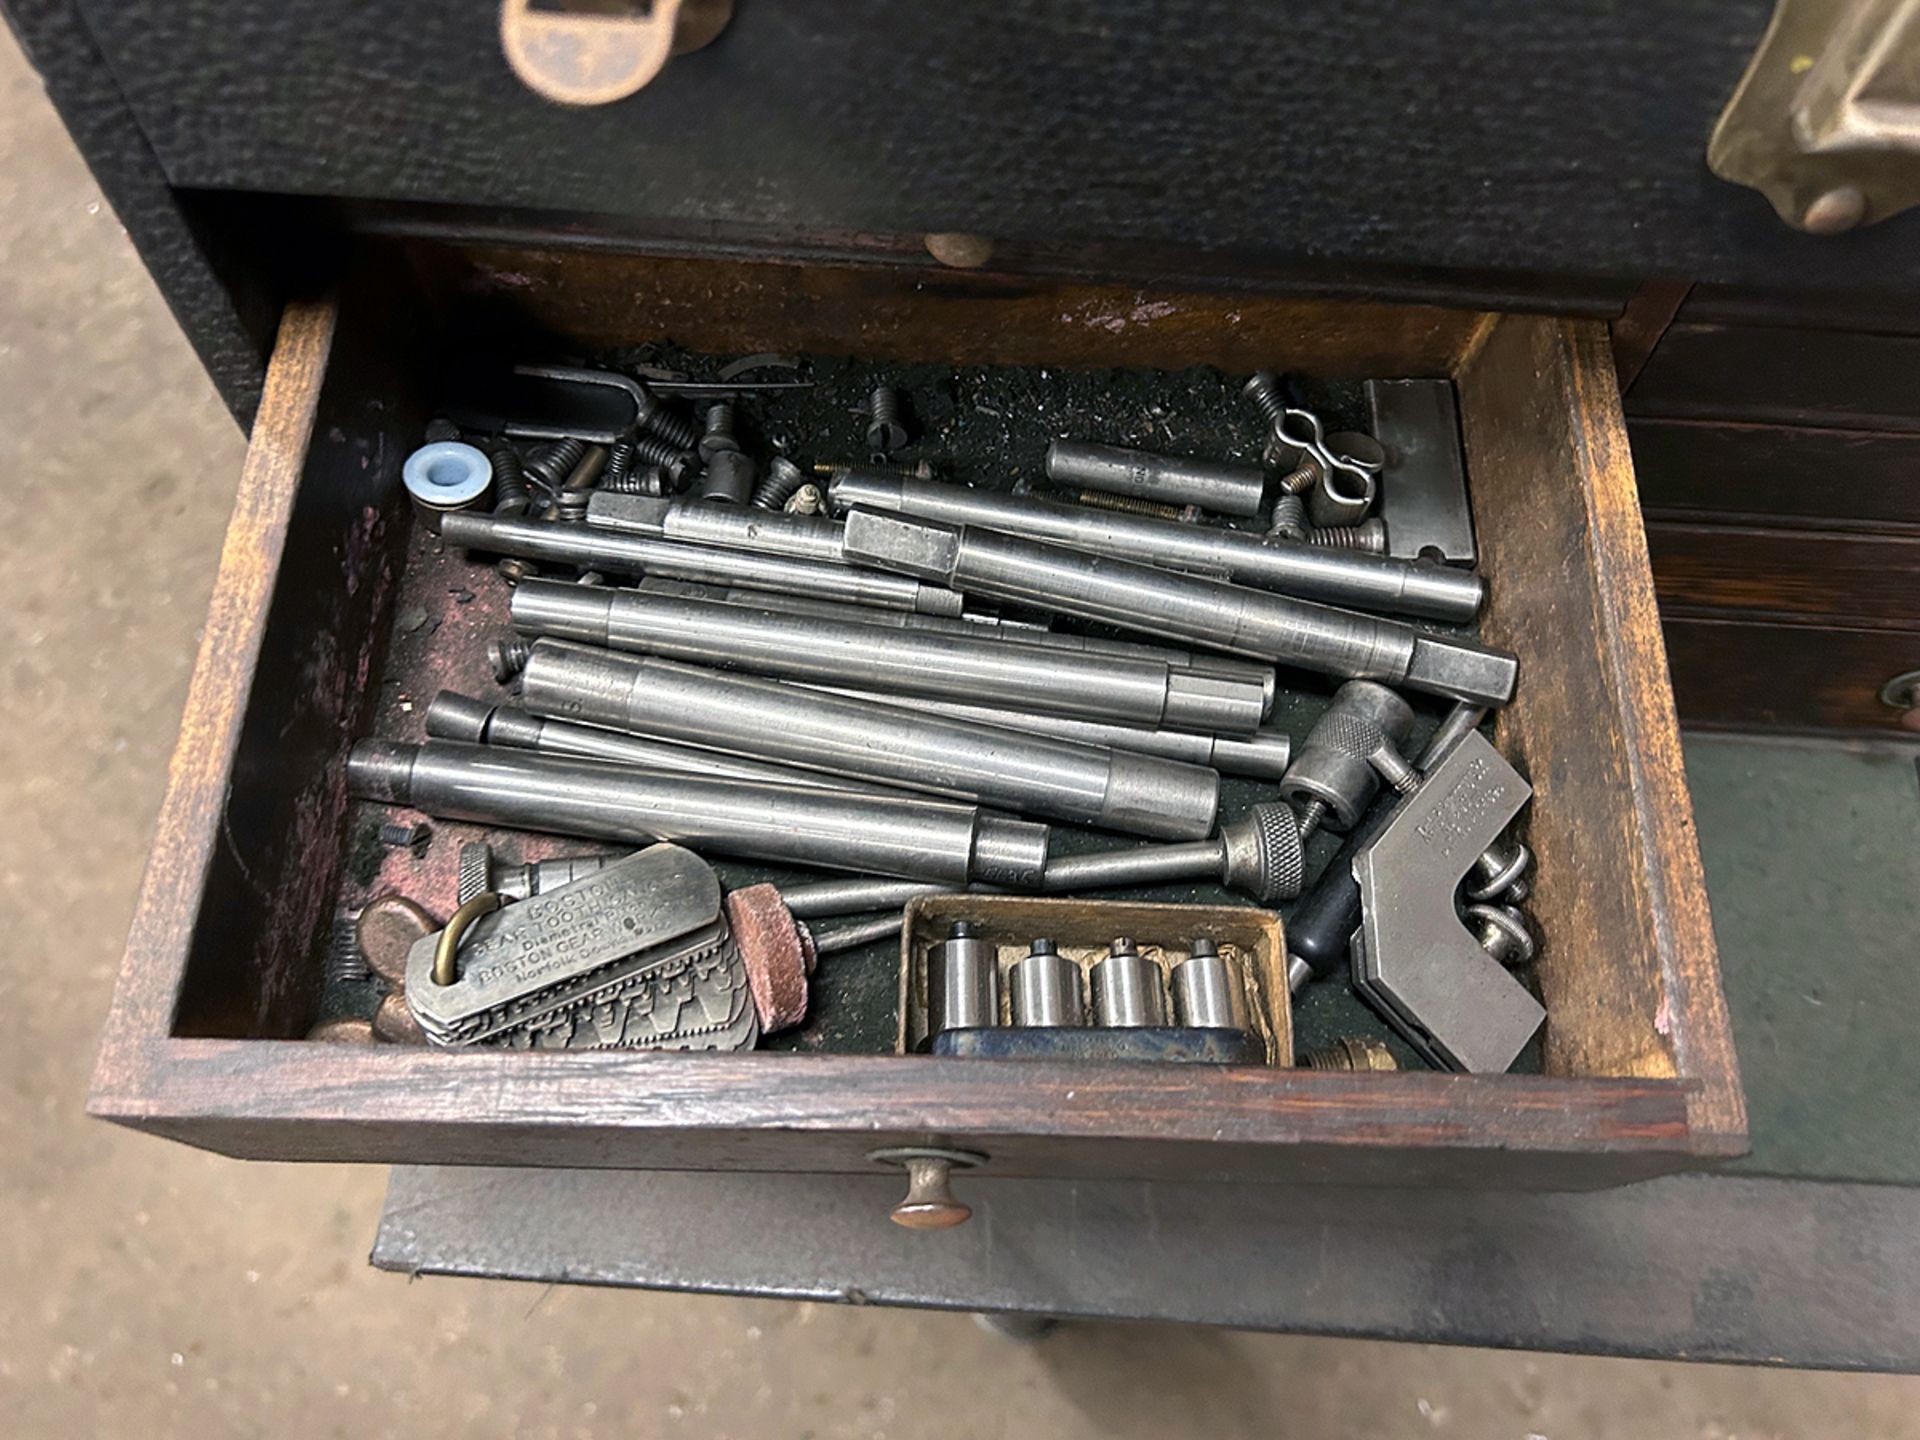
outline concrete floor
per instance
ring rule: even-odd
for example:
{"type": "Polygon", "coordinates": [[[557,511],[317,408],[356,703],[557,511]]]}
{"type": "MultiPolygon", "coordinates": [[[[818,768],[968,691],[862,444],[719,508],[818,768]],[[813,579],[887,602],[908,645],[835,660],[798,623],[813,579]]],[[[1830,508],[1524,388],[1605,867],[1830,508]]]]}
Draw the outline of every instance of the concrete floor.
{"type": "Polygon", "coordinates": [[[165,773],[242,444],[11,42],[0,41],[0,471],[24,500],[1,537],[0,604],[10,618],[0,728],[58,744],[17,745],[0,781],[0,925],[12,941],[0,963],[0,1012],[6,1015],[0,1119],[0,1413],[11,1436],[127,1433],[203,1437],[258,1434],[573,1435],[653,1433],[844,1436],[1199,1433],[1494,1436],[1920,1434],[1920,1383],[1134,1327],[1081,1328],[1026,1349],[984,1335],[962,1316],[390,1277],[363,1266],[385,1179],[381,1170],[235,1164],[86,1120],[81,1101],[165,773]]]}

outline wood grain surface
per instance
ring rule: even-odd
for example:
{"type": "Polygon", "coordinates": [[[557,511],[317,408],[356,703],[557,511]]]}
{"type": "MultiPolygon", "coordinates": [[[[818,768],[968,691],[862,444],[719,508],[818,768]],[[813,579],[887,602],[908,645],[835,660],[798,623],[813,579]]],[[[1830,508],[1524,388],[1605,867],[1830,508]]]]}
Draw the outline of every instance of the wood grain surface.
{"type": "Polygon", "coordinates": [[[1677,701],[1690,726],[1728,730],[1840,731],[1911,739],[1913,732],[1898,729],[1899,712],[1879,702],[1879,691],[1891,677],[1920,669],[1920,631],[1852,627],[1828,620],[1798,623],[1771,621],[1722,612],[1667,613],[1664,624],[1677,701]]]}
{"type": "MultiPolygon", "coordinates": [[[[234,759],[261,657],[260,649],[312,434],[312,426],[335,333],[336,311],[331,301],[291,305],[284,317],[236,497],[150,854],[95,1073],[92,1106],[154,1080],[184,979],[188,948],[200,911],[230,786],[234,759]]],[[[243,951],[249,938],[233,934],[227,943],[243,951]]]]}
{"type": "Polygon", "coordinates": [[[1420,305],[1358,304],[1296,295],[1187,290],[1145,290],[1133,285],[919,268],[800,264],[578,250],[448,246],[418,242],[409,254],[416,273],[456,326],[491,342],[559,336],[585,347],[624,345],[643,335],[714,353],[792,352],[962,364],[1183,367],[1201,364],[1246,371],[1265,366],[1331,377],[1445,376],[1472,341],[1482,318],[1475,312],[1420,305]]]}
{"type": "Polygon", "coordinates": [[[1459,377],[1463,426],[1483,568],[1493,579],[1482,635],[1523,657],[1519,693],[1496,721],[1496,740],[1536,788],[1523,829],[1539,860],[1531,906],[1544,944],[1536,969],[1548,1015],[1545,1068],[1554,1075],[1685,1075],[1701,1082],[1691,1109],[1702,1147],[1736,1153],[1744,1144],[1745,1120],[1640,517],[1612,363],[1603,328],[1583,323],[1501,316],[1459,377]]]}
{"type": "Polygon", "coordinates": [[[1920,630],[1920,533],[1894,535],[1659,521],[1649,524],[1647,534],[1657,591],[1663,607],[1737,611],[1753,617],[1830,617],[1850,624],[1920,630]]]}
{"type": "Polygon", "coordinates": [[[1642,505],[1650,520],[1704,520],[1719,516],[1818,528],[1866,527],[1920,536],[1920,434],[1708,420],[1669,420],[1629,417],[1628,429],[1642,505]]]}

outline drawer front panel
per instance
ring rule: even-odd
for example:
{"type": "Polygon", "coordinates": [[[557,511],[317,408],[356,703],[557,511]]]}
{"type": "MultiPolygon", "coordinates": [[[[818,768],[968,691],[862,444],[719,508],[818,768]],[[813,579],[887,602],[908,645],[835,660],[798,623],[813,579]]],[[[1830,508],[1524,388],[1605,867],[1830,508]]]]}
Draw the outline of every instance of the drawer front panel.
{"type": "Polygon", "coordinates": [[[1912,382],[1920,370],[1920,336],[1783,327],[1733,326],[1680,322],[1667,329],[1632,386],[1628,408],[1633,416],[1813,426],[1854,430],[1920,433],[1920,388],[1912,382]]]}
{"type": "Polygon", "coordinates": [[[1682,421],[1630,418],[1628,428],[1642,503],[1653,519],[1684,518],[1697,512],[1774,517],[1810,524],[1853,521],[1911,527],[1920,535],[1920,434],[1709,421],[1682,421]]]}
{"type": "Polygon", "coordinates": [[[501,56],[495,4],[464,0],[345,6],[325,0],[80,0],[80,8],[171,181],[180,186],[435,202],[839,235],[971,231],[1015,241],[1195,246],[1351,266],[1843,284],[1868,272],[1891,284],[1920,277],[1910,217],[1828,242],[1790,232],[1754,192],[1713,179],[1701,161],[1705,139],[1768,23],[1769,0],[1625,8],[1595,0],[1545,7],[1509,0],[1474,8],[1390,0],[1263,7],[1208,0],[1094,0],[1076,5],[744,3],[714,45],[674,61],[638,96],[585,111],[548,105],[515,81],[501,56]],[[1393,75],[1394,105],[1380,105],[1380,76],[1393,75]]]}
{"type": "Polygon", "coordinates": [[[1809,617],[1836,617],[1920,629],[1920,537],[1888,537],[1863,534],[1655,522],[1648,525],[1648,539],[1657,589],[1663,605],[1809,617]]]}
{"type": "Polygon", "coordinates": [[[1879,701],[1880,690],[1891,677],[1920,669],[1920,632],[1772,623],[1723,615],[1668,615],[1664,625],[1672,666],[1677,703],[1688,724],[1721,729],[1773,728],[1787,730],[1866,729],[1896,734],[1899,712],[1879,701]]]}

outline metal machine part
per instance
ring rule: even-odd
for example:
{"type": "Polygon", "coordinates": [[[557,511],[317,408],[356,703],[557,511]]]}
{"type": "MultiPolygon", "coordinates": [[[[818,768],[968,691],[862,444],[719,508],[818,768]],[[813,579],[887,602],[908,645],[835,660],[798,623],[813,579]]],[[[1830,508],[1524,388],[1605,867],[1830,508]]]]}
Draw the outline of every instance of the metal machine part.
{"type": "Polygon", "coordinates": [[[1048,827],[954,804],[641,772],[616,764],[438,741],[419,746],[365,740],[354,747],[346,765],[349,792],[356,798],[411,806],[432,815],[630,844],[677,840],[715,854],[931,880],[1035,886],[1045,866],[1048,827]]]}
{"type": "Polygon", "coordinates": [[[503,516],[516,516],[525,514],[529,507],[531,499],[519,453],[512,443],[503,438],[495,438],[485,447],[493,470],[494,493],[494,513],[503,516]]]}
{"type": "Polygon", "coordinates": [[[951,887],[929,882],[852,878],[811,883],[790,888],[782,893],[792,913],[802,919],[829,918],[897,908],[922,895],[952,893],[951,887]]]}
{"type": "Polygon", "coordinates": [[[786,456],[776,456],[769,464],[766,476],[754,489],[750,502],[754,508],[769,511],[783,511],[797,492],[810,487],[804,472],[786,456]]]}
{"type": "Polygon", "coordinates": [[[1374,515],[1349,525],[1308,529],[1304,537],[1307,543],[1316,547],[1376,555],[1388,553],[1387,533],[1384,520],[1374,515]]]}
{"type": "Polygon", "coordinates": [[[1328,1045],[1306,1049],[1301,1056],[1301,1063],[1305,1068],[1323,1070],[1375,1071],[1396,1071],[1401,1067],[1384,1041],[1371,1037],[1340,1037],[1328,1045]]]}
{"type": "Polygon", "coordinates": [[[1166,1025],[1166,994],[1158,965],[1140,954],[1131,937],[1114,938],[1108,953],[1092,967],[1090,978],[1095,1023],[1107,1028],[1135,1028],[1166,1025]]]}
{"type": "Polygon", "coordinates": [[[617,372],[565,366],[517,366],[515,376],[567,385],[589,386],[619,392],[631,403],[631,415],[608,429],[591,431],[577,427],[559,433],[536,426],[509,426],[509,433],[535,438],[560,438],[567,435],[608,446],[638,431],[648,432],[667,441],[679,451],[693,451],[699,435],[692,420],[663,404],[645,383],[617,372]]]}
{"type": "Polygon", "coordinates": [[[761,1032],[745,970],[725,917],[718,879],[699,857],[675,845],[654,845],[551,893],[499,908],[470,924],[458,940],[455,975],[436,975],[436,963],[452,930],[418,940],[410,951],[405,991],[408,1005],[430,1043],[440,1046],[490,1045],[547,1049],[652,1048],[738,1050],[755,1045],[761,1032]]]}
{"type": "MultiPolygon", "coordinates": [[[[1261,904],[1270,905],[1297,897],[1305,871],[1299,829],[1289,807],[1278,802],[1254,805],[1242,819],[1223,825],[1217,835],[1205,841],[1090,852],[1050,859],[1042,879],[1029,887],[1056,894],[1197,880],[1214,880],[1261,904]]],[[[855,913],[904,904],[918,895],[945,892],[945,886],[850,878],[797,887],[787,897],[796,914],[811,917],[855,913]]]]}
{"type": "Polygon", "coordinates": [[[1477,616],[1485,596],[1485,582],[1469,572],[1323,548],[1249,531],[1183,524],[960,485],[859,471],[834,479],[828,497],[836,515],[856,511],[882,512],[952,526],[974,527],[1153,566],[1227,577],[1244,585],[1298,599],[1450,622],[1466,622],[1477,616]]]}
{"type": "Polygon", "coordinates": [[[1428,559],[1469,566],[1478,562],[1453,384],[1445,379],[1368,380],[1365,387],[1374,433],[1389,461],[1380,475],[1378,508],[1387,554],[1408,559],[1428,559]]]}
{"type": "Polygon", "coordinates": [[[1248,736],[1258,729],[1268,702],[1258,684],[1169,669],[1164,662],[1002,643],[990,637],[860,624],[638,591],[584,590],[576,586],[529,580],[515,590],[510,608],[514,627],[525,633],[820,684],[973,700],[1001,706],[1248,736]]]}
{"type": "Polygon", "coordinates": [[[694,498],[701,503],[744,507],[750,503],[759,479],[757,466],[751,457],[737,449],[717,451],[707,463],[694,492],[694,498]]]}
{"type": "Polygon", "coordinates": [[[1032,941],[1028,955],[1011,965],[1008,978],[1013,1025],[1023,1027],[1076,1027],[1086,1023],[1081,968],[1075,961],[1058,953],[1054,940],[1039,937],[1032,941]]]}
{"type": "Polygon", "coordinates": [[[996,615],[971,612],[956,617],[890,610],[805,597],[783,597],[776,601],[766,592],[657,577],[643,578],[634,587],[644,592],[761,609],[776,608],[785,614],[804,614],[851,623],[935,631],[1042,648],[1158,661],[1171,668],[1258,684],[1269,710],[1277,693],[1277,678],[1271,665],[1190,648],[1055,631],[996,615]]]}
{"type": "Polygon", "coordinates": [[[1401,798],[1378,835],[1356,853],[1352,867],[1361,891],[1361,924],[1352,941],[1354,986],[1426,1059],[1447,1069],[1495,1073],[1507,1070],[1546,1018],[1542,1006],[1461,923],[1454,898],[1473,857],[1490,845],[1526,804],[1532,788],[1483,736],[1471,732],[1444,757],[1413,793],[1401,798]]]}
{"type": "Polygon", "coordinates": [[[1261,467],[1178,457],[1094,443],[1061,440],[1050,443],[1045,456],[1046,478],[1069,489],[1079,487],[1142,500],[1194,506],[1222,515],[1249,517],[1260,514],[1267,478],[1261,467]]]}
{"type": "Polygon", "coordinates": [[[1093,489],[1082,488],[1074,492],[1073,499],[1077,504],[1182,523],[1191,524],[1203,518],[1199,508],[1191,505],[1179,506],[1154,502],[1093,489]]]}
{"type": "Polygon", "coordinates": [[[482,507],[489,501],[493,476],[492,463],[487,454],[474,446],[451,440],[425,444],[408,456],[402,467],[402,483],[416,512],[430,529],[437,531],[445,514],[482,507]]]}
{"type": "Polygon", "coordinates": [[[908,435],[902,416],[901,397],[892,386],[882,385],[874,388],[869,396],[866,411],[867,419],[866,438],[869,451],[877,462],[907,445],[908,435]]]}
{"type": "Polygon", "coordinates": [[[413,850],[423,848],[430,842],[432,832],[430,826],[422,822],[386,822],[379,827],[378,838],[381,844],[388,848],[413,850]]]}
{"type": "MultiPolygon", "coordinates": [[[[1379,478],[1385,462],[1385,451],[1373,437],[1360,432],[1339,432],[1325,436],[1318,449],[1307,448],[1305,464],[1311,471],[1315,482],[1306,494],[1309,521],[1323,532],[1330,527],[1353,527],[1367,516],[1377,497],[1379,478]],[[1333,457],[1334,465],[1329,467],[1322,455],[1333,457]]],[[[1275,436],[1280,447],[1298,446],[1299,430],[1295,427],[1290,435],[1285,428],[1275,436]]],[[[1288,415],[1308,415],[1303,410],[1288,415]]]]}
{"type": "Polygon", "coordinates": [[[947,939],[928,948],[926,987],[927,1031],[929,1038],[946,1030],[996,1026],[1000,1022],[999,980],[995,945],[976,934],[972,924],[961,919],[951,923],[947,939]]]}
{"type": "Polygon", "coordinates": [[[1188,957],[1172,967],[1171,979],[1175,1018],[1178,1024],[1199,1028],[1244,1029],[1247,1025],[1246,999],[1239,977],[1211,939],[1202,937],[1193,939],[1188,957]]]}
{"type": "Polygon", "coordinates": [[[688,499],[656,499],[602,494],[588,510],[591,524],[608,530],[693,544],[837,565],[846,565],[841,524],[831,519],[704,503],[688,499]]]}
{"type": "MultiPolygon", "coordinates": [[[[1375,800],[1363,822],[1348,836],[1347,843],[1323,871],[1313,887],[1291,911],[1286,929],[1289,952],[1288,982],[1295,994],[1314,978],[1330,974],[1348,959],[1350,940],[1360,922],[1360,893],[1350,865],[1354,851],[1377,835],[1398,800],[1397,794],[1375,800]]],[[[1485,708],[1461,703],[1453,707],[1436,728],[1416,764],[1424,772],[1429,770],[1485,719],[1485,708]]]]}
{"type": "Polygon", "coordinates": [[[1318,471],[1317,479],[1333,499],[1372,504],[1380,465],[1369,461],[1370,457],[1352,457],[1331,447],[1318,418],[1311,411],[1288,405],[1277,376],[1267,370],[1256,371],[1243,386],[1243,394],[1256,405],[1268,423],[1273,441],[1279,447],[1300,452],[1318,471]]]}
{"type": "Polygon", "coordinates": [[[1465,894],[1469,900],[1476,903],[1495,901],[1520,901],[1526,898],[1529,888],[1525,877],[1532,864],[1532,852],[1523,842],[1503,840],[1494,843],[1475,860],[1465,894]]]}
{"type": "Polygon", "coordinates": [[[696,452],[702,464],[708,464],[721,452],[739,452],[741,448],[734,433],[735,409],[732,400],[719,400],[712,404],[705,413],[701,433],[696,445],[696,452]]]}
{"type": "Polygon", "coordinates": [[[558,889],[623,858],[619,855],[591,855],[554,858],[519,864],[499,863],[487,841],[464,842],[459,850],[457,876],[457,904],[464,905],[481,894],[494,893],[509,901],[519,901],[558,889]]]}
{"type": "Polygon", "coordinates": [[[1370,759],[1384,742],[1404,744],[1415,718],[1407,703],[1385,686],[1369,681],[1350,681],[1337,688],[1331,704],[1308,731],[1278,789],[1282,799],[1303,804],[1301,819],[1303,835],[1310,835],[1322,823],[1343,831],[1355,825],[1378,791],[1381,778],[1370,759]]]}
{"type": "Polygon", "coordinates": [[[1525,965],[1532,961],[1536,952],[1536,941],[1524,915],[1511,905],[1475,904],[1466,908],[1465,916],[1482,948],[1499,963],[1510,968],[1525,965]]]}
{"type": "Polygon", "coordinates": [[[1212,831],[1217,810],[1219,778],[1216,771],[1150,756],[963,723],[876,702],[864,702],[788,684],[550,640],[537,641],[523,675],[523,703],[536,716],[582,721],[778,761],[829,774],[879,781],[1006,809],[1160,838],[1195,839],[1212,831]]]}
{"type": "MultiPolygon", "coordinates": [[[[624,575],[647,575],[813,596],[881,608],[958,616],[962,603],[960,595],[910,579],[832,565],[753,554],[745,551],[705,548],[635,535],[611,533],[594,525],[561,527],[510,517],[463,514],[444,517],[440,531],[446,542],[471,550],[624,575]]],[[[613,497],[596,492],[589,505],[589,520],[597,504],[613,497]]]]}
{"type": "Polygon", "coordinates": [[[839,777],[647,737],[539,717],[514,707],[493,705],[444,690],[428,704],[424,725],[429,738],[499,746],[615,762],[642,770],[814,789],[906,797],[910,793],[900,788],[839,777]]]}
{"type": "Polygon", "coordinates": [[[917,696],[884,695],[830,686],[832,692],[878,701],[970,723],[988,725],[1157,756],[1216,769],[1222,773],[1278,780],[1286,771],[1291,753],[1291,738],[1283,731],[1265,727],[1244,738],[1219,736],[1179,730],[1141,727],[968,704],[917,696]]]}
{"type": "Polygon", "coordinates": [[[859,948],[875,941],[898,935],[903,927],[904,916],[896,912],[811,933],[815,952],[819,957],[859,948]]]}
{"type": "Polygon", "coordinates": [[[586,450],[588,441],[568,435],[533,448],[523,467],[525,477],[541,487],[549,497],[557,491],[586,450]]]}
{"type": "MultiPolygon", "coordinates": [[[[1517,682],[1517,660],[1512,654],[1419,630],[1399,621],[1341,610],[1276,594],[983,530],[961,529],[896,515],[856,510],[846,522],[847,553],[891,571],[939,581],[964,592],[1030,603],[1080,617],[1349,678],[1369,678],[1490,706],[1510,701],[1517,682]]],[[[1448,574],[1438,566],[1415,567],[1448,574]]]]}

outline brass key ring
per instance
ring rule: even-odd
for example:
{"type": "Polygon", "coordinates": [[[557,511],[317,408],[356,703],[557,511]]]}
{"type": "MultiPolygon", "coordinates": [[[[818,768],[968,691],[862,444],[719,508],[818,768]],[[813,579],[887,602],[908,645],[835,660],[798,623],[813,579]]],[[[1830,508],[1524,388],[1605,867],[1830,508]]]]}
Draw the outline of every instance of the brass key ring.
{"type": "Polygon", "coordinates": [[[505,902],[502,895],[494,891],[486,891],[472,897],[456,910],[442,931],[435,950],[431,978],[435,985],[447,987],[457,980],[455,965],[459,945],[467,930],[482,917],[501,908],[505,902]]]}
{"type": "Polygon", "coordinates": [[[1322,485],[1329,499],[1346,505],[1371,505],[1375,495],[1375,478],[1382,467],[1380,462],[1337,454],[1326,445],[1322,423],[1312,412],[1297,408],[1286,408],[1274,426],[1275,436],[1281,443],[1306,452],[1320,467],[1322,485]],[[1345,495],[1334,481],[1337,474],[1349,475],[1357,482],[1360,494],[1345,495]],[[1303,436],[1289,431],[1288,424],[1295,421],[1305,425],[1307,433],[1303,436]]]}

